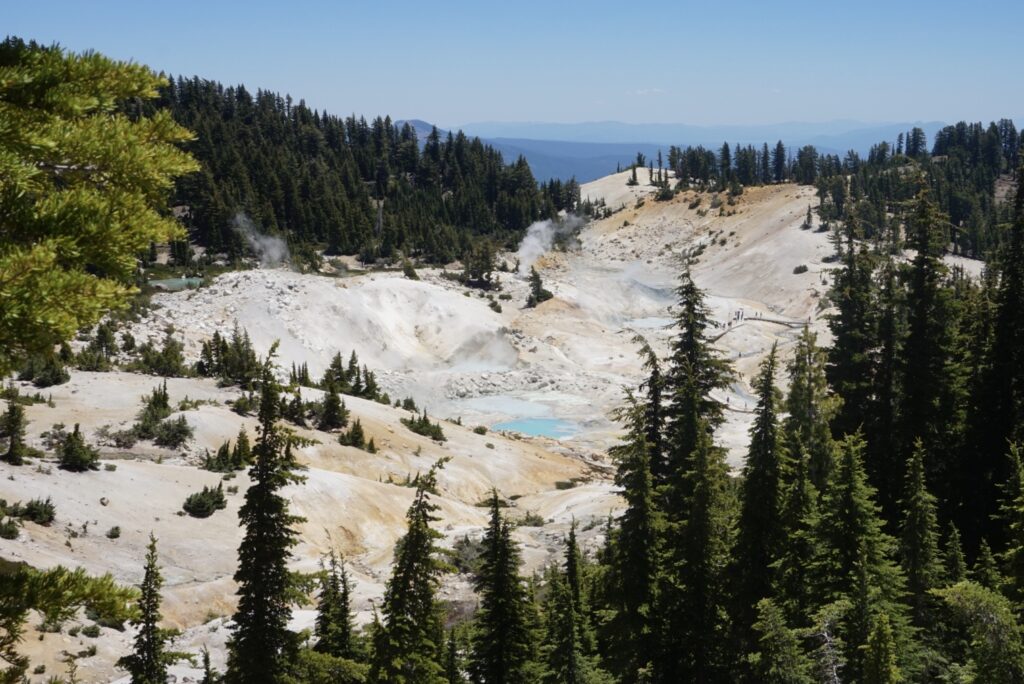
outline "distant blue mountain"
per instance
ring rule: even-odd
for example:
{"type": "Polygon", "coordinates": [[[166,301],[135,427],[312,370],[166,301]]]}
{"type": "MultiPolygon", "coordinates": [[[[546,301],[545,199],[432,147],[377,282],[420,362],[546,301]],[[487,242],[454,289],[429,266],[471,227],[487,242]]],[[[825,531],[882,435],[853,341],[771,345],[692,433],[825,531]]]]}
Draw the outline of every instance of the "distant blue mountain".
{"type": "MultiPolygon", "coordinates": [[[[693,126],[682,124],[630,124],[618,122],[588,122],[575,124],[482,122],[466,124],[460,128],[467,134],[479,137],[500,151],[508,162],[521,155],[526,158],[538,180],[575,178],[582,183],[613,173],[618,165],[624,167],[631,163],[639,151],[649,159],[655,158],[659,150],[666,154],[669,145],[703,145],[717,150],[724,142],[759,145],[780,140],[790,149],[813,144],[820,152],[843,155],[851,148],[864,156],[873,144],[883,141],[895,142],[898,135],[916,126],[923,129],[931,143],[936,132],[947,124],[937,121],[872,124],[848,119],[816,123],[791,122],[773,125],[739,126],[693,126]]],[[[409,120],[422,144],[433,127],[430,123],[420,120],[409,120]]],[[[438,128],[442,135],[447,135],[447,130],[438,128]]]]}

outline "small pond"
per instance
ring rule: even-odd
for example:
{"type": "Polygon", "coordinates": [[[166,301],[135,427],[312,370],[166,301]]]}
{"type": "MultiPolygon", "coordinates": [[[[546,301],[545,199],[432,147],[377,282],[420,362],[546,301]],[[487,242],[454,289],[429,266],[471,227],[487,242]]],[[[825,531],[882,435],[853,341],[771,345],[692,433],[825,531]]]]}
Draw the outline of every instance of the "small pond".
{"type": "Polygon", "coordinates": [[[579,429],[577,425],[567,420],[552,418],[521,418],[505,422],[495,424],[491,427],[496,430],[505,430],[519,432],[525,435],[546,437],[556,439],[563,439],[575,435],[579,429]]]}
{"type": "Polygon", "coordinates": [[[202,284],[203,279],[198,277],[184,278],[171,278],[152,280],[148,281],[148,285],[155,288],[173,292],[182,290],[193,287],[197,287],[202,284]]]}

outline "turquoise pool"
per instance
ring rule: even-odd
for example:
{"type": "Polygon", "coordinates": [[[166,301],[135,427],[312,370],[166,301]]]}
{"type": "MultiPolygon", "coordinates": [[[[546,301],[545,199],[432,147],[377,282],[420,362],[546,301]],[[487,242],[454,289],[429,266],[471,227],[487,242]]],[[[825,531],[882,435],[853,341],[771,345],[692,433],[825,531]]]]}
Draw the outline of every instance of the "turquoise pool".
{"type": "Polygon", "coordinates": [[[518,432],[528,435],[560,439],[571,437],[578,431],[578,427],[573,423],[565,420],[553,418],[523,418],[495,424],[491,427],[496,430],[506,430],[518,432]]]}

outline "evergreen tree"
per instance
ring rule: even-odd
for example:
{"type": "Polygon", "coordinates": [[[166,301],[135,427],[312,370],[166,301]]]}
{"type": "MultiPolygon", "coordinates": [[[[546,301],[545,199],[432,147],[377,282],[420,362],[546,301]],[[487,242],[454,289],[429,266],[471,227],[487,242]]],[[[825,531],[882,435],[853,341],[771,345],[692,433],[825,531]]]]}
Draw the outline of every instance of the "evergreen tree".
{"type": "Polygon", "coordinates": [[[868,412],[865,418],[865,432],[870,436],[865,453],[865,468],[872,483],[876,488],[883,513],[888,521],[894,522],[901,513],[899,502],[903,495],[898,484],[903,481],[905,460],[894,456],[901,453],[898,434],[899,382],[899,365],[902,354],[902,342],[904,337],[902,289],[897,281],[897,267],[891,257],[879,269],[881,281],[877,297],[878,319],[878,332],[877,348],[874,353],[874,395],[868,406],[868,412]]]}
{"type": "Polygon", "coordinates": [[[588,654],[587,642],[589,638],[584,612],[580,602],[574,599],[574,594],[571,564],[573,558],[579,554],[575,544],[574,535],[569,536],[566,546],[566,572],[554,571],[549,582],[549,595],[546,608],[547,626],[547,668],[542,681],[546,684],[610,684],[611,679],[599,666],[597,657],[588,654]]]}
{"type": "Polygon", "coordinates": [[[244,683],[262,681],[281,681],[294,657],[297,641],[287,627],[291,614],[289,604],[291,577],[288,567],[292,547],[298,542],[294,526],[303,520],[289,513],[288,500],[279,493],[281,489],[302,479],[292,471],[296,468],[290,450],[299,440],[278,425],[280,406],[280,389],[274,375],[273,357],[276,350],[276,344],[261,367],[258,436],[253,450],[254,462],[249,472],[251,483],[239,512],[240,524],[246,529],[238,551],[239,563],[234,578],[238,585],[238,607],[234,616],[235,625],[229,642],[227,683],[244,683]]]}
{"type": "Polygon", "coordinates": [[[585,677],[585,659],[580,642],[579,614],[576,606],[573,602],[571,590],[561,573],[556,573],[550,584],[547,614],[548,620],[548,673],[544,680],[546,684],[582,684],[587,681],[585,677]]]}
{"type": "Polygon", "coordinates": [[[1000,516],[1005,528],[1006,548],[1000,556],[1006,580],[1005,592],[1018,612],[1024,612],[1024,463],[1021,458],[1019,445],[1011,443],[1009,457],[1009,476],[1003,488],[1003,497],[1000,509],[1000,516]]]}
{"type": "Polygon", "coordinates": [[[552,298],[553,294],[549,291],[544,289],[542,280],[540,275],[535,268],[531,265],[529,278],[530,292],[526,305],[528,309],[535,307],[539,304],[552,298]]]}
{"type": "Polygon", "coordinates": [[[951,450],[958,442],[963,425],[957,418],[957,400],[953,398],[959,393],[959,372],[953,361],[953,322],[955,318],[951,291],[943,285],[946,269],[942,261],[945,240],[941,226],[947,221],[930,198],[928,189],[923,189],[918,195],[914,214],[910,222],[910,244],[917,252],[912,262],[908,294],[908,330],[900,365],[902,393],[898,414],[900,455],[909,459],[916,439],[922,439],[928,460],[925,464],[926,473],[940,500],[947,500],[952,494],[956,472],[951,461],[951,450]]]}
{"type": "Polygon", "coordinates": [[[753,672],[757,682],[764,684],[811,684],[813,680],[810,676],[811,665],[803,652],[796,632],[787,626],[784,612],[770,599],[761,599],[757,605],[758,620],[752,625],[758,636],[759,651],[750,658],[753,672]]]}
{"type": "Polygon", "coordinates": [[[769,569],[784,545],[782,516],[783,508],[783,487],[787,472],[787,458],[782,444],[778,421],[779,393],[774,384],[777,364],[777,348],[774,344],[769,354],[762,363],[754,388],[758,398],[754,421],[750,431],[750,444],[743,472],[736,542],[733,553],[734,569],[733,596],[735,603],[733,614],[740,652],[753,650],[753,624],[757,618],[757,603],[771,594],[771,574],[769,569]]]}
{"type": "MultiPolygon", "coordinates": [[[[659,359],[647,340],[640,335],[634,335],[633,342],[640,345],[639,355],[643,363],[643,369],[649,374],[639,388],[646,394],[642,418],[643,431],[649,454],[649,468],[655,484],[667,483],[669,466],[667,461],[664,435],[666,418],[663,403],[664,380],[659,359]]],[[[627,424],[632,425],[632,419],[627,416],[622,416],[627,419],[627,424]]],[[[636,437],[630,437],[627,441],[635,442],[636,437]]],[[[628,403],[632,406],[634,402],[631,398],[628,403]]]]}
{"type": "Polygon", "coordinates": [[[967,579],[967,569],[966,562],[962,548],[959,532],[955,524],[950,523],[948,532],[945,552],[944,556],[945,574],[946,584],[954,584],[963,581],[967,579]]]}
{"type": "Polygon", "coordinates": [[[905,483],[905,492],[902,503],[903,513],[900,529],[900,548],[903,570],[907,579],[907,587],[915,625],[922,629],[932,624],[934,614],[930,590],[941,585],[943,572],[939,553],[935,498],[928,491],[925,481],[923,445],[919,440],[909,462],[905,483]]]}
{"type": "Polygon", "coordinates": [[[785,407],[787,415],[783,423],[784,442],[789,455],[796,459],[804,454],[808,455],[811,480],[819,490],[823,488],[831,470],[835,447],[829,427],[842,401],[830,392],[825,374],[826,353],[816,344],[816,334],[805,327],[798,339],[788,370],[790,382],[785,407]]]}
{"type": "Polygon", "coordinates": [[[325,431],[334,431],[345,427],[348,421],[347,411],[343,405],[338,393],[332,383],[324,400],[323,411],[319,420],[318,429],[325,431]]]}
{"type": "Polygon", "coordinates": [[[709,435],[723,421],[723,406],[710,395],[712,391],[726,388],[731,375],[729,367],[713,350],[708,339],[707,330],[710,324],[710,314],[704,302],[704,293],[697,287],[687,266],[683,271],[676,292],[679,301],[665,382],[665,391],[668,401],[667,411],[669,440],[668,449],[668,486],[664,488],[667,502],[665,509],[671,516],[677,515],[684,510],[689,491],[687,474],[693,469],[694,454],[697,444],[703,441],[703,432],[709,435]]]}
{"type": "Polygon", "coordinates": [[[163,580],[158,564],[156,539],[151,533],[147,551],[143,578],[140,588],[140,596],[137,604],[138,616],[131,621],[136,630],[133,652],[119,660],[118,665],[129,672],[132,684],[165,684],[168,676],[167,668],[170,664],[182,658],[184,654],[166,651],[167,642],[177,633],[159,628],[161,599],[160,592],[163,580]]]}
{"type": "Polygon", "coordinates": [[[314,633],[318,640],[314,650],[338,658],[353,659],[355,655],[354,640],[354,625],[350,601],[350,579],[343,560],[339,560],[333,549],[329,554],[326,567],[324,567],[320,585],[320,593],[317,606],[317,616],[314,627],[314,633]]]}
{"type": "Polygon", "coordinates": [[[808,456],[796,460],[793,481],[786,493],[781,519],[782,535],[785,541],[778,558],[773,565],[774,585],[779,602],[790,622],[802,620],[809,614],[814,598],[807,590],[811,583],[812,572],[808,560],[814,558],[818,550],[816,534],[818,530],[819,518],[817,503],[819,494],[811,481],[808,456]]]}
{"type": "Polygon", "coordinates": [[[786,167],[787,163],[785,146],[780,139],[776,145],[772,157],[773,179],[775,183],[780,183],[786,180],[786,167]]]}
{"type": "Polygon", "coordinates": [[[445,669],[443,681],[447,684],[465,684],[466,680],[462,672],[461,661],[458,644],[456,637],[456,630],[453,628],[448,631],[448,638],[447,645],[445,649],[445,669]]]}
{"type": "Polygon", "coordinates": [[[72,432],[67,434],[58,446],[59,468],[73,472],[82,472],[98,469],[98,461],[99,455],[95,448],[86,443],[83,435],[81,434],[79,424],[76,423],[72,432]]]}
{"type": "Polygon", "coordinates": [[[983,538],[980,543],[978,553],[970,574],[971,580],[984,587],[993,591],[1001,591],[1005,582],[987,540],[983,538]]]}
{"type": "MultiPolygon", "coordinates": [[[[854,214],[846,220],[846,244],[842,253],[843,265],[835,276],[830,296],[837,312],[829,317],[829,325],[833,338],[833,344],[828,353],[827,377],[830,385],[844,400],[833,421],[833,434],[839,437],[856,433],[869,413],[872,397],[873,364],[872,359],[877,324],[875,308],[872,299],[872,281],[873,267],[865,246],[858,247],[853,240],[859,226],[854,214]]],[[[825,482],[816,482],[820,490],[825,482]]]]}
{"type": "Polygon", "coordinates": [[[438,557],[437,541],[442,535],[430,527],[437,518],[434,514],[438,507],[431,501],[430,494],[436,487],[438,469],[444,465],[441,460],[419,479],[415,496],[407,514],[408,531],[397,546],[394,568],[385,590],[382,607],[384,622],[374,634],[374,650],[369,681],[384,684],[439,684],[444,682],[444,670],[440,661],[441,645],[438,640],[443,634],[436,594],[441,574],[447,568],[438,557]]]}
{"type": "Polygon", "coordinates": [[[26,424],[24,408],[14,399],[8,399],[7,409],[4,415],[0,420],[0,439],[7,439],[7,448],[0,460],[10,465],[18,466],[23,464],[28,452],[25,442],[25,430],[26,424]]]}
{"type": "Polygon", "coordinates": [[[612,551],[608,573],[607,596],[611,615],[603,631],[609,644],[606,661],[614,673],[624,680],[638,677],[638,673],[647,670],[656,642],[655,603],[659,569],[662,516],[656,504],[650,467],[646,417],[650,412],[638,403],[632,394],[627,394],[627,405],[619,412],[618,418],[624,422],[628,432],[623,442],[610,450],[610,454],[617,463],[616,484],[621,488],[626,507],[618,521],[618,530],[609,537],[612,551]]]}
{"type": "Polygon", "coordinates": [[[970,634],[971,668],[976,682],[1024,682],[1024,648],[1022,644],[1021,631],[1008,601],[997,592],[971,582],[962,582],[935,592],[945,603],[956,618],[966,624],[970,634]]]}
{"type": "Polygon", "coordinates": [[[897,650],[904,659],[911,660],[910,645],[912,631],[907,623],[906,609],[903,603],[905,580],[893,558],[896,544],[893,539],[883,531],[874,489],[868,484],[862,461],[864,442],[856,435],[844,439],[834,473],[822,498],[821,515],[817,534],[819,547],[813,570],[816,579],[812,582],[821,603],[848,599],[855,607],[845,656],[853,676],[860,677],[864,666],[863,654],[855,647],[867,641],[872,616],[882,612],[888,614],[896,633],[897,650]]]}
{"type": "Polygon", "coordinates": [[[708,429],[700,422],[695,432],[698,440],[692,456],[693,468],[685,475],[688,495],[684,500],[685,508],[681,511],[683,523],[670,523],[667,532],[672,543],[668,545],[666,563],[658,593],[658,607],[660,644],[655,657],[655,680],[667,682],[686,681],[723,681],[732,663],[727,662],[726,642],[729,629],[727,603],[726,571],[733,534],[728,470],[722,450],[714,447],[708,429]]]}
{"type": "Polygon", "coordinates": [[[897,662],[893,634],[887,614],[882,613],[876,618],[874,628],[866,645],[864,684],[897,684],[904,680],[897,662]]]}
{"type": "MultiPolygon", "coordinates": [[[[991,535],[987,522],[995,514],[998,499],[997,483],[1003,482],[1012,475],[1007,469],[1009,462],[1004,458],[1008,441],[1024,439],[1024,184],[1018,184],[1012,221],[997,258],[998,280],[993,297],[995,310],[993,318],[990,344],[983,351],[981,378],[971,402],[976,411],[972,415],[970,442],[975,447],[964,459],[961,469],[964,513],[961,522],[969,550],[980,536],[991,535]]],[[[1017,179],[1024,178],[1024,164],[1017,172],[1017,179]]]]}
{"type": "Polygon", "coordinates": [[[218,684],[221,680],[219,674],[212,668],[209,651],[204,645],[202,653],[202,662],[203,676],[199,684],[218,684]]]}
{"type": "Polygon", "coordinates": [[[60,48],[9,38],[0,43],[0,64],[8,75],[0,86],[0,128],[5,132],[0,143],[0,174],[4,180],[4,210],[0,219],[0,271],[3,275],[4,304],[0,322],[0,376],[9,374],[16,360],[51,352],[55,345],[71,338],[77,330],[92,326],[107,310],[127,304],[139,255],[154,241],[161,243],[184,234],[179,224],[164,210],[167,192],[175,177],[198,169],[196,162],[178,146],[192,135],[174,123],[169,112],[158,111],[149,116],[131,116],[123,110],[126,103],[151,101],[164,80],[142,64],[112,60],[97,53],[71,54],[60,48]]]}
{"type": "Polygon", "coordinates": [[[232,462],[235,468],[238,469],[250,465],[252,457],[252,451],[247,433],[244,426],[240,429],[232,454],[232,462]]]}
{"type": "Polygon", "coordinates": [[[526,683],[525,666],[534,650],[526,620],[526,591],[518,571],[519,551],[511,536],[511,526],[501,517],[500,502],[496,491],[492,491],[490,522],[483,539],[482,564],[473,584],[481,599],[480,608],[475,619],[472,654],[469,669],[475,681],[499,684],[506,683],[526,683]]]}

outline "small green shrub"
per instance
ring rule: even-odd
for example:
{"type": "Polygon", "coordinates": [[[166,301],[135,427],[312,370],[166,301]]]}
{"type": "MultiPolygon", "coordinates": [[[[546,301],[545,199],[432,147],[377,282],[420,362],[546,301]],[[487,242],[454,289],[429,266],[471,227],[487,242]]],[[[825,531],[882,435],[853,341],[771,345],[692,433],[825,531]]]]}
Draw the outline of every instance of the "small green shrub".
{"type": "Polygon", "coordinates": [[[802,264],[795,267],[793,271],[794,274],[800,274],[808,272],[808,267],[809,266],[802,264]]]}
{"type": "Polygon", "coordinates": [[[100,633],[100,629],[99,625],[92,624],[82,628],[81,633],[84,636],[90,638],[95,638],[99,637],[100,633]]]}
{"type": "Polygon", "coordinates": [[[434,440],[442,443],[447,440],[439,423],[431,422],[425,409],[422,414],[418,415],[413,418],[402,418],[400,422],[415,433],[429,437],[434,440]]]}
{"type": "Polygon", "coordinates": [[[19,527],[17,521],[13,518],[8,518],[0,523],[0,538],[10,540],[18,539],[19,534],[19,527]]]}
{"type": "Polygon", "coordinates": [[[223,489],[222,484],[218,483],[217,487],[204,487],[202,491],[194,493],[188,496],[182,507],[185,512],[192,517],[201,518],[206,518],[211,516],[216,510],[220,510],[225,508],[227,504],[223,489]]]}
{"type": "Polygon", "coordinates": [[[55,506],[50,497],[44,499],[33,499],[22,506],[18,516],[23,520],[27,520],[43,526],[48,526],[55,520],[55,506]]]}
{"type": "Polygon", "coordinates": [[[178,449],[185,445],[192,437],[194,433],[192,428],[183,415],[175,419],[167,419],[158,424],[154,432],[153,440],[156,445],[173,449],[178,449]]]}
{"type": "Polygon", "coordinates": [[[538,514],[532,511],[528,511],[524,516],[515,521],[516,526],[525,527],[541,527],[546,524],[546,520],[538,514]]]}
{"type": "Polygon", "coordinates": [[[121,528],[118,526],[112,526],[106,533],[106,537],[110,539],[118,539],[121,535],[121,528]]]}
{"type": "Polygon", "coordinates": [[[488,431],[487,427],[483,426],[477,426],[473,428],[473,432],[478,435],[485,435],[488,431]]]}

